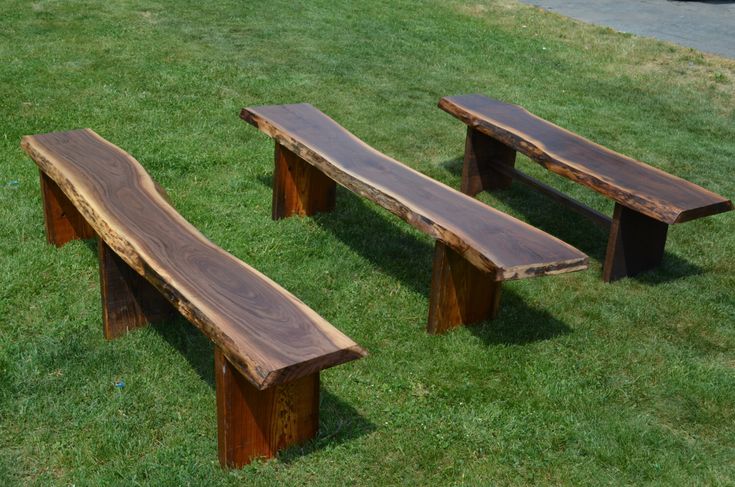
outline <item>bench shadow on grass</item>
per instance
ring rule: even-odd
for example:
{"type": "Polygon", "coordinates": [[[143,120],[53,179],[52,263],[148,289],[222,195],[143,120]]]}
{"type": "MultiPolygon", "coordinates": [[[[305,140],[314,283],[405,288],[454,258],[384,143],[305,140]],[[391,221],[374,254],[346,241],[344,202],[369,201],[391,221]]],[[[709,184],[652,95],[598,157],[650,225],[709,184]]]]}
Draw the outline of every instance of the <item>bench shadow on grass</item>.
{"type": "MultiPolygon", "coordinates": [[[[289,462],[325,447],[342,444],[368,434],[376,430],[376,426],[359,414],[355,408],[321,386],[320,391],[320,427],[317,436],[303,445],[298,445],[279,452],[279,459],[289,462]]],[[[184,357],[198,376],[214,390],[216,387],[214,375],[214,344],[194,325],[177,313],[175,317],[163,322],[155,323],[148,325],[173,348],[184,357]]],[[[96,256],[98,249],[97,239],[91,239],[83,242],[96,256]]]]}
{"type": "MultiPolygon", "coordinates": [[[[389,274],[417,293],[428,298],[434,249],[432,238],[417,236],[408,226],[392,215],[384,219],[379,213],[389,213],[342,188],[338,188],[336,211],[314,216],[314,221],[367,260],[373,263],[383,272],[389,274]]],[[[522,344],[550,339],[571,332],[569,327],[546,311],[529,307],[523,298],[505,284],[502,289],[501,308],[498,318],[469,327],[470,331],[488,345],[503,344],[522,344]]],[[[258,181],[271,188],[270,176],[260,176],[258,181]]]]}
{"type": "MultiPolygon", "coordinates": [[[[492,192],[493,196],[500,200],[526,219],[527,223],[548,233],[579,249],[600,262],[604,262],[608,238],[608,232],[571,210],[522,183],[514,182],[510,188],[492,192]]],[[[666,250],[661,265],[654,269],[631,278],[643,284],[654,285],[704,273],[702,268],[666,250]]],[[[464,158],[460,157],[441,163],[447,171],[456,176],[461,176],[464,158]]]]}
{"type": "MultiPolygon", "coordinates": [[[[320,427],[317,436],[305,444],[292,447],[279,453],[279,459],[288,462],[325,447],[342,444],[368,434],[375,430],[376,426],[359,414],[355,408],[321,386],[320,391],[320,427]]],[[[215,388],[214,367],[214,345],[202,332],[180,315],[167,322],[150,325],[170,345],[186,358],[193,370],[213,389],[215,388]]]]}

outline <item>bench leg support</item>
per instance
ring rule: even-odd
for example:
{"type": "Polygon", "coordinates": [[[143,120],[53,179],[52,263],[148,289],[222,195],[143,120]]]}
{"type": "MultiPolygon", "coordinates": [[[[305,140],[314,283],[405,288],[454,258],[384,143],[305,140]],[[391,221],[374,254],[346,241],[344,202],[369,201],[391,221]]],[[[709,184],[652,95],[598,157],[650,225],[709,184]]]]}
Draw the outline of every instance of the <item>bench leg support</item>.
{"type": "Polygon", "coordinates": [[[72,240],[79,239],[90,239],[95,237],[94,231],[55,182],[40,170],[40,182],[43,204],[46,235],[48,242],[59,247],[72,240]]]}
{"type": "Polygon", "coordinates": [[[667,235],[668,225],[616,203],[610,231],[603,272],[603,280],[608,283],[624,277],[634,276],[659,265],[662,259],[667,235]]]}
{"type": "Polygon", "coordinates": [[[318,431],[319,415],[319,376],[318,372],[284,384],[277,385],[265,390],[259,390],[248,381],[230,362],[219,347],[215,347],[215,365],[219,459],[222,467],[239,468],[249,463],[256,458],[272,458],[280,450],[315,437],[318,431]]]}
{"type": "Polygon", "coordinates": [[[165,298],[147,281],[125,263],[103,240],[98,239],[98,250],[103,316],[103,329],[105,338],[109,340],[119,337],[129,331],[151,323],[165,320],[174,316],[175,310],[165,298]]]}
{"type": "Polygon", "coordinates": [[[272,219],[279,219],[295,215],[306,216],[321,212],[327,212],[333,210],[335,206],[336,183],[318,169],[305,161],[288,149],[276,142],[275,149],[275,166],[273,184],[272,219]]]}
{"type": "Polygon", "coordinates": [[[492,138],[468,126],[467,131],[461,189],[463,193],[473,196],[484,190],[504,189],[510,186],[513,178],[506,172],[498,171],[498,165],[511,169],[515,166],[515,150],[492,138]]]}
{"type": "Polygon", "coordinates": [[[493,280],[490,274],[481,271],[443,243],[437,241],[435,248],[430,295],[430,306],[427,332],[431,334],[440,334],[461,325],[470,325],[483,320],[495,318],[499,310],[501,291],[501,283],[493,280]]]}

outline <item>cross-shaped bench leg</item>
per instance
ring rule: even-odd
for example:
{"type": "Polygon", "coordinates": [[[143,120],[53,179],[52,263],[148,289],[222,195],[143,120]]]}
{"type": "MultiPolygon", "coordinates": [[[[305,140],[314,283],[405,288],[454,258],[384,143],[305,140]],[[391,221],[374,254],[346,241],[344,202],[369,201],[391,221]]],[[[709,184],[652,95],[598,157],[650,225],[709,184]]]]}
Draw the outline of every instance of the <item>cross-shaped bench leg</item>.
{"type": "Polygon", "coordinates": [[[126,264],[103,240],[98,239],[98,250],[103,316],[103,331],[106,339],[114,339],[129,331],[147,324],[169,319],[175,315],[175,309],[149,282],[126,264]]]}
{"type": "Polygon", "coordinates": [[[257,390],[232,364],[219,347],[215,347],[215,365],[219,460],[223,467],[239,468],[249,463],[254,459],[274,457],[279,450],[304,442],[316,436],[319,424],[319,372],[282,384],[264,390],[257,390]]]}
{"type": "Polygon", "coordinates": [[[611,226],[603,271],[603,281],[610,282],[625,277],[634,276],[659,265],[662,259],[667,235],[668,225],[616,203],[611,226]]]}
{"type": "Polygon", "coordinates": [[[94,231],[55,182],[42,171],[40,171],[40,184],[43,203],[45,227],[48,242],[59,247],[72,240],[79,239],[90,239],[95,237],[94,231]]]}
{"type": "Polygon", "coordinates": [[[503,189],[509,187],[512,182],[512,178],[507,171],[503,172],[503,168],[510,169],[514,168],[516,151],[500,142],[468,126],[467,131],[461,189],[463,193],[473,196],[485,190],[503,189]]]}
{"type": "Polygon", "coordinates": [[[318,169],[305,161],[297,155],[277,142],[275,146],[275,166],[273,184],[272,219],[279,219],[295,215],[306,216],[321,212],[327,212],[333,210],[335,206],[336,183],[318,169]]]}
{"type": "Polygon", "coordinates": [[[453,250],[437,240],[435,248],[430,295],[430,306],[427,332],[431,334],[440,334],[461,325],[470,325],[483,320],[495,318],[499,310],[501,291],[501,283],[493,280],[490,274],[482,272],[453,250]]]}

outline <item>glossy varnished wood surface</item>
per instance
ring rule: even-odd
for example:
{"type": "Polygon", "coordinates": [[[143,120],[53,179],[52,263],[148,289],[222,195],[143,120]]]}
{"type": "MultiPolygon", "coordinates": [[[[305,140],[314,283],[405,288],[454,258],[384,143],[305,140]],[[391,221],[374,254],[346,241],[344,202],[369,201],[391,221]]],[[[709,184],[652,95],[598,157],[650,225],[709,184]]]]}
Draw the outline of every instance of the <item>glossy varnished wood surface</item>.
{"type": "Polygon", "coordinates": [[[241,117],[267,134],[296,155],[319,169],[332,179],[350,190],[379,204],[415,227],[447,245],[478,268],[490,274],[494,280],[498,281],[579,270],[587,267],[587,256],[568,244],[506,214],[491,208],[398,162],[367,145],[310,104],[247,107],[241,111],[241,117]]]}
{"type": "Polygon", "coordinates": [[[629,208],[668,224],[677,223],[730,210],[734,207],[730,201],[697,185],[625,156],[612,151],[538,117],[519,106],[498,101],[478,94],[445,97],[440,100],[439,107],[458,118],[471,127],[497,139],[534,160],[550,170],[587,186],[629,208]]]}
{"type": "Polygon", "coordinates": [[[244,376],[260,389],[287,382],[362,356],[366,353],[356,344],[295,297],[265,276],[215,245],[178,214],[159,192],[154,182],[139,163],[125,152],[88,129],[68,132],[23,137],[21,145],[46,175],[54,181],[98,235],[125,263],[155,286],[183,315],[207,334],[244,376]]]}

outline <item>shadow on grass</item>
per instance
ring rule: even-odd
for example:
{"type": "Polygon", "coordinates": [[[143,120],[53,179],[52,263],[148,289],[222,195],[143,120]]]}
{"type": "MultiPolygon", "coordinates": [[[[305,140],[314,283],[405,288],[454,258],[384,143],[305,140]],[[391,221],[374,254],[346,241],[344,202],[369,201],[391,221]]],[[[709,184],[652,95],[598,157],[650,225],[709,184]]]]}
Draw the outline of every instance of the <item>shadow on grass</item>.
{"type": "Polygon", "coordinates": [[[349,442],[374,432],[377,428],[375,424],[367,420],[351,405],[322,387],[320,391],[320,412],[319,431],[316,437],[306,443],[286,449],[278,454],[278,459],[285,463],[290,463],[328,446],[334,446],[349,442]]]}
{"type": "MultiPolygon", "coordinates": [[[[608,233],[582,216],[523,184],[514,181],[510,188],[492,192],[493,196],[500,200],[524,217],[526,222],[576,247],[601,263],[604,262],[608,238],[608,233]]],[[[642,283],[652,285],[673,281],[702,273],[702,268],[666,250],[660,267],[631,278],[642,283]]],[[[442,163],[443,167],[455,176],[461,176],[463,162],[463,158],[459,157],[442,163]]]]}
{"type": "MultiPolygon", "coordinates": [[[[342,188],[338,188],[337,208],[333,212],[315,215],[313,221],[386,273],[392,276],[414,291],[428,298],[433,257],[433,240],[429,237],[421,236],[391,214],[388,218],[381,218],[380,214],[387,212],[342,188]]],[[[503,288],[500,314],[497,319],[470,327],[473,333],[488,344],[521,344],[550,339],[570,332],[570,328],[547,312],[529,307],[520,295],[507,288],[507,283],[503,288]]],[[[261,176],[257,179],[264,185],[271,187],[271,176],[261,176]]]]}
{"type": "MultiPolygon", "coordinates": [[[[317,436],[306,444],[290,448],[279,453],[279,458],[286,463],[327,446],[334,446],[358,438],[375,430],[376,426],[359,414],[355,408],[330,392],[321,387],[320,392],[320,427],[317,436]]],[[[170,321],[151,325],[158,334],[162,337],[188,361],[191,366],[204,382],[215,388],[214,367],[214,345],[199,329],[189,323],[185,318],[179,316],[170,321]]]]}
{"type": "Polygon", "coordinates": [[[508,289],[506,284],[503,288],[501,298],[501,306],[498,316],[493,320],[484,322],[468,327],[469,331],[487,345],[522,345],[551,339],[571,333],[572,329],[545,310],[533,308],[527,305],[522,297],[508,289]]]}

